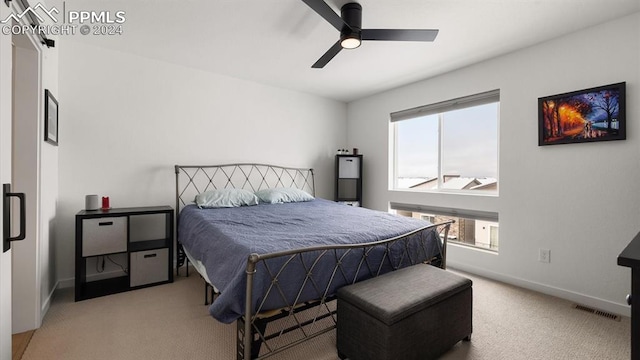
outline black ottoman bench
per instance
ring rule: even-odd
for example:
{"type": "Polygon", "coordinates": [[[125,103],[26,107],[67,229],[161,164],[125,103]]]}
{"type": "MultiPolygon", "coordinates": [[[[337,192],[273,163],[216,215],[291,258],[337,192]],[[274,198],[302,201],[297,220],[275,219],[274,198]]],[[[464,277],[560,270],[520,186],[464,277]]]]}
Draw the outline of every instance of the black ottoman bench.
{"type": "Polygon", "coordinates": [[[468,279],[430,265],[418,264],[401,269],[339,289],[337,296],[337,349],[340,359],[358,360],[435,359],[461,340],[469,340],[472,332],[472,282],[468,279]]]}

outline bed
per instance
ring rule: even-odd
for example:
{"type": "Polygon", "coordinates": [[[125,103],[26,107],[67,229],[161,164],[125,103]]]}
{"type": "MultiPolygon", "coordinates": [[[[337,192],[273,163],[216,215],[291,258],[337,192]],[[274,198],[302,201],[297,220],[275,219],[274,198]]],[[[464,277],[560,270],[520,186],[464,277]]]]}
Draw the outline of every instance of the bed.
{"type": "Polygon", "coordinates": [[[224,323],[237,322],[237,359],[263,359],[335,328],[337,320],[335,313],[335,294],[338,288],[407,266],[424,263],[446,268],[446,241],[450,223],[434,224],[421,220],[396,216],[388,213],[353,207],[318,198],[272,204],[262,202],[257,205],[202,209],[192,203],[195,197],[215,189],[245,189],[252,193],[283,189],[299,189],[315,197],[314,170],[259,164],[229,164],[207,166],[175,165],[178,244],[178,270],[190,261],[206,282],[217,294],[209,309],[211,316],[224,323]]]}

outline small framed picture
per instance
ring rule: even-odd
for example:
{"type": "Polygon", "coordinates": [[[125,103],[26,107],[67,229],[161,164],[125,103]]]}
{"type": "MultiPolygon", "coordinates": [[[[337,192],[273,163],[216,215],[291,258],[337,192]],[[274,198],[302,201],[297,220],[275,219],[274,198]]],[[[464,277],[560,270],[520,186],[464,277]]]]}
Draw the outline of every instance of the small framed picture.
{"type": "Polygon", "coordinates": [[[45,124],[44,128],[45,128],[44,134],[45,134],[44,140],[56,146],[58,145],[58,102],[49,90],[45,88],[45,115],[44,120],[45,124]]]}
{"type": "Polygon", "coordinates": [[[546,145],[615,140],[624,140],[626,136],[626,99],[625,82],[539,98],[538,103],[539,146],[546,145]]]}

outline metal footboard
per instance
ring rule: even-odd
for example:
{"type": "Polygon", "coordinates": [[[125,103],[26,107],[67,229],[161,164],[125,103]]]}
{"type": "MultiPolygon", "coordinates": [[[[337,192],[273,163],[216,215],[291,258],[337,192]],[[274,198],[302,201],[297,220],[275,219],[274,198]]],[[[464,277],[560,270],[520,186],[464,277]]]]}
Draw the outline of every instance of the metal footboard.
{"type": "Polygon", "coordinates": [[[238,322],[237,355],[238,360],[264,359],[334,329],[336,325],[335,293],[339,287],[377,276],[404,267],[424,263],[446,268],[446,249],[448,232],[453,220],[443,223],[430,225],[391,239],[361,244],[324,246],[280,252],[271,254],[252,254],[248,257],[246,272],[247,276],[246,283],[245,314],[238,322]],[[278,281],[281,274],[291,270],[304,271],[304,279],[293,300],[289,299],[282,286],[278,281]],[[265,295],[254,309],[254,276],[260,271],[268,273],[271,280],[265,295]],[[264,311],[263,307],[268,296],[279,297],[286,305],[275,311],[264,311]],[[314,273],[320,262],[334,264],[331,272],[314,273]],[[272,332],[267,332],[267,323],[279,323],[272,332]],[[307,300],[309,291],[315,295],[312,300],[307,300]],[[437,246],[437,252],[433,252],[434,241],[437,246]],[[354,264],[354,256],[357,260],[354,264]]]}
{"type": "MultiPolygon", "coordinates": [[[[268,254],[251,254],[247,260],[245,315],[238,320],[237,360],[264,359],[331,330],[336,327],[335,294],[339,287],[350,284],[410,265],[425,263],[446,269],[446,249],[450,222],[427,226],[394,238],[364,244],[323,246],[268,254]],[[301,284],[291,300],[278,281],[281,274],[299,271],[301,284]],[[256,283],[255,277],[266,273],[271,280],[262,301],[253,301],[256,283]],[[265,299],[269,296],[281,297],[284,306],[277,310],[267,310],[265,299]],[[328,262],[333,266],[324,266],[325,271],[315,271],[328,262]]],[[[315,196],[314,169],[286,167],[265,164],[243,163],[218,165],[175,165],[176,187],[175,201],[177,215],[186,204],[192,203],[195,195],[211,189],[239,188],[255,191],[266,188],[289,187],[304,190],[315,196]]],[[[177,245],[177,271],[189,262],[176,233],[177,245]]],[[[173,228],[178,230],[179,215],[173,228]]],[[[205,292],[205,303],[209,299],[205,292]]]]}

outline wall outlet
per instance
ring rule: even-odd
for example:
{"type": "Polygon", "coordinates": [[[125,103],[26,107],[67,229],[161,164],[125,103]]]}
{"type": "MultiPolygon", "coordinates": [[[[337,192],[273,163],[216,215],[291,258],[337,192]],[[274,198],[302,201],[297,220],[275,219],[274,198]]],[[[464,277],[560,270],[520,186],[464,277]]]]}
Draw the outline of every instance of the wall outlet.
{"type": "Polygon", "coordinates": [[[548,249],[544,249],[540,248],[539,251],[538,261],[545,263],[550,263],[550,250],[548,249]]]}

